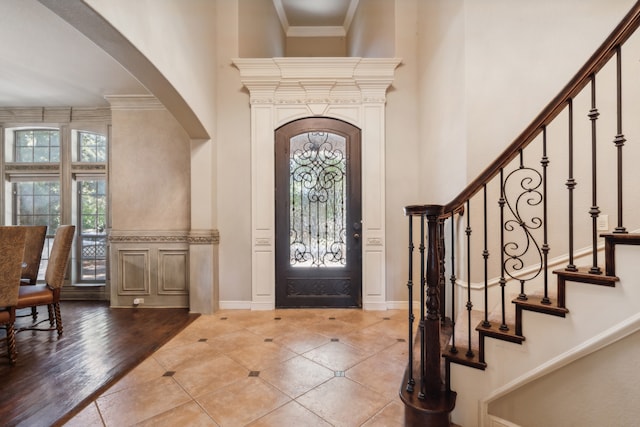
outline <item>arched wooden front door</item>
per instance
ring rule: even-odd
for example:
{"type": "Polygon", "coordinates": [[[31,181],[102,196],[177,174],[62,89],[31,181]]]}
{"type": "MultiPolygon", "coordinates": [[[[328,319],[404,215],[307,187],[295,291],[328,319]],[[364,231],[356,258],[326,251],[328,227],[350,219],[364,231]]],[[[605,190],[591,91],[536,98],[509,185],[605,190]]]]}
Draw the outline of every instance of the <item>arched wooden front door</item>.
{"type": "Polygon", "coordinates": [[[341,120],[319,117],[312,117],[291,122],[277,129],[275,135],[275,191],[276,307],[361,307],[362,281],[361,172],[360,129],[341,120]]]}

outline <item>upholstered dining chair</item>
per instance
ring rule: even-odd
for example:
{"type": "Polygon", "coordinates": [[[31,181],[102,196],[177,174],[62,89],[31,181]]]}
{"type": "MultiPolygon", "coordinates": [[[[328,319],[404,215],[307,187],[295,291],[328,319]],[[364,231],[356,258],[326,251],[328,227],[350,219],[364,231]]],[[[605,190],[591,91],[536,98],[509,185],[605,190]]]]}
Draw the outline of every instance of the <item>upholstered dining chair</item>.
{"type": "Polygon", "coordinates": [[[23,285],[35,285],[37,281],[40,263],[46,237],[47,225],[37,225],[35,226],[24,226],[26,231],[25,240],[24,263],[22,268],[20,284],[23,285]]]}
{"type": "Polygon", "coordinates": [[[17,355],[16,347],[14,326],[15,318],[15,310],[17,306],[20,280],[21,267],[23,258],[25,239],[25,231],[23,227],[0,226],[0,325],[4,326],[6,330],[6,337],[2,339],[7,341],[8,354],[11,363],[15,363],[17,355]]]}
{"type": "Polygon", "coordinates": [[[19,329],[19,331],[26,330],[54,330],[54,319],[58,335],[62,334],[63,330],[59,304],[61,288],[63,284],[67,266],[70,256],[71,248],[75,230],[75,225],[60,225],[55,234],[54,239],[45,274],[45,284],[30,286],[20,286],[17,307],[17,309],[30,307],[47,306],[49,318],[50,328],[44,329],[37,327],[39,323],[31,326],[19,329]]]}
{"type": "MultiPolygon", "coordinates": [[[[23,226],[26,231],[24,256],[21,276],[20,285],[36,285],[37,281],[44,244],[46,237],[47,225],[37,225],[35,226],[23,226]]],[[[34,321],[37,319],[37,308],[32,306],[31,315],[34,321]]]]}

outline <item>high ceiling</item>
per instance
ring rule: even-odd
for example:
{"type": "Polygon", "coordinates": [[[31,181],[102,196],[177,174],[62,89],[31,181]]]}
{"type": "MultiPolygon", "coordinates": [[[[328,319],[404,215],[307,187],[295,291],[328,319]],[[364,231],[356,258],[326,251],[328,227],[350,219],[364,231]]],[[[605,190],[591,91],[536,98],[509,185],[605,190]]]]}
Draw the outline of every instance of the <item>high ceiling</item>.
{"type": "MultiPolygon", "coordinates": [[[[132,95],[148,93],[147,89],[115,60],[65,21],[37,0],[0,0],[0,39],[5,47],[0,58],[0,107],[95,106],[108,106],[104,96],[123,94],[132,95]]],[[[347,30],[358,0],[272,0],[287,34],[318,35],[339,35],[347,30]]]]}
{"type": "Polygon", "coordinates": [[[347,32],[359,0],[273,0],[274,5],[279,15],[284,31],[290,36],[321,36],[325,35],[344,36],[347,32]]]}
{"type": "Polygon", "coordinates": [[[0,0],[0,37],[5,48],[0,56],[0,106],[7,107],[73,106],[75,107],[108,105],[103,96],[109,94],[142,94],[147,93],[146,89],[117,62],[76,30],[36,0],[0,0]]]}

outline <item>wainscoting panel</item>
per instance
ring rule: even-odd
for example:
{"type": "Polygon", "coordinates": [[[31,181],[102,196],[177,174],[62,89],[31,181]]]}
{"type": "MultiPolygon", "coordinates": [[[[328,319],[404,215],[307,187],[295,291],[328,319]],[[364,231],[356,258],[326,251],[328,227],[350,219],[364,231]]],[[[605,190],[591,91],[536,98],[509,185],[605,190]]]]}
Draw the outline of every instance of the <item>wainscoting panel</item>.
{"type": "Polygon", "coordinates": [[[149,250],[119,250],[117,258],[120,267],[118,276],[119,292],[120,295],[149,295],[150,274],[149,255],[149,250]]]}
{"type": "Polygon", "coordinates": [[[184,250],[180,251],[164,249],[160,249],[158,252],[159,267],[158,272],[158,294],[163,295],[188,295],[188,284],[189,266],[188,251],[184,250]]]}
{"type": "Polygon", "coordinates": [[[109,236],[111,262],[111,296],[110,301],[112,307],[189,307],[189,251],[188,232],[166,231],[132,231],[112,230],[109,236]]]}

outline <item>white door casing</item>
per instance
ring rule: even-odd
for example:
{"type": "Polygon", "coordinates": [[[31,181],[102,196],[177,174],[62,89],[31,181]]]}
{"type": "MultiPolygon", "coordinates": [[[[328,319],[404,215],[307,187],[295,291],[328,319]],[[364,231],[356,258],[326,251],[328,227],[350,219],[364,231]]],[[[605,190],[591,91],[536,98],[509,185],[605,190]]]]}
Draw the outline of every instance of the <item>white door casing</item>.
{"type": "Polygon", "coordinates": [[[402,62],[397,58],[358,58],[352,57],[328,58],[315,57],[311,58],[239,58],[232,61],[240,71],[241,80],[250,92],[251,118],[252,290],[251,309],[275,309],[275,227],[274,158],[275,128],[296,119],[313,116],[331,117],[345,121],[359,127],[362,132],[362,234],[363,242],[362,301],[364,310],[386,310],[385,257],[385,113],[386,91],[393,81],[395,68],[402,62]]]}

